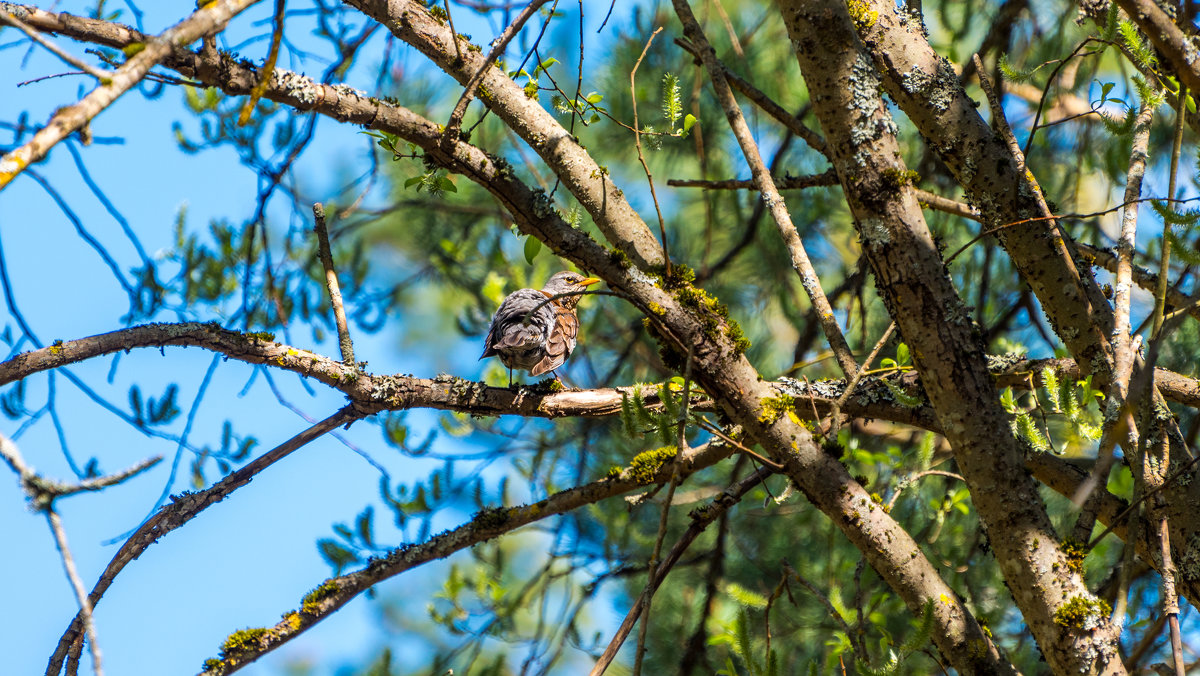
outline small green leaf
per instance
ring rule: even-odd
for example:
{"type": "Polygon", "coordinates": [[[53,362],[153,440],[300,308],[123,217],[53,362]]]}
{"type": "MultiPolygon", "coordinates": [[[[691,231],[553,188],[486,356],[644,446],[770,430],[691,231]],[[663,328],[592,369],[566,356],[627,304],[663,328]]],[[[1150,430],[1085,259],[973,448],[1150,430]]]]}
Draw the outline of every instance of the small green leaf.
{"type": "Polygon", "coordinates": [[[1015,396],[1011,387],[1008,387],[1003,390],[1000,395],[1000,402],[1005,410],[1010,413],[1014,412],[1016,408],[1015,396]]]}
{"type": "Polygon", "coordinates": [[[542,248],[542,242],[533,236],[527,236],[524,246],[524,256],[528,264],[532,266],[535,258],[540,252],[542,248]]]}
{"type": "Polygon", "coordinates": [[[900,365],[906,365],[910,363],[911,357],[909,347],[904,343],[900,343],[897,348],[896,354],[896,358],[900,365]]]}
{"type": "Polygon", "coordinates": [[[412,186],[421,184],[423,180],[424,176],[416,176],[405,180],[404,186],[406,189],[412,187],[412,186]]]}
{"type": "Polygon", "coordinates": [[[603,100],[603,95],[597,92],[591,92],[584,97],[586,101],[591,104],[597,104],[603,100]]]}
{"type": "Polygon", "coordinates": [[[683,133],[687,134],[690,130],[696,123],[698,121],[696,117],[690,113],[684,116],[683,123],[683,133]]]}

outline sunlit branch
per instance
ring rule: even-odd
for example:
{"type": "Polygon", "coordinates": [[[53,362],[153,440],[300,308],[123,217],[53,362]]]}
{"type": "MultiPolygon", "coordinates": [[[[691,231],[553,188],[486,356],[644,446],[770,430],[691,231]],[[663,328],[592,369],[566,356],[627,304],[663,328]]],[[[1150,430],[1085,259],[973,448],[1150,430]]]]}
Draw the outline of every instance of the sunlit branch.
{"type": "Polygon", "coordinates": [[[730,450],[722,444],[710,443],[684,452],[672,463],[660,463],[650,467],[615,468],[608,477],[580,486],[558,492],[536,503],[512,507],[495,507],[482,510],[470,521],[458,527],[435,535],[425,542],[407,545],[393,550],[385,556],[373,559],[363,569],[327,579],[302,599],[298,609],[284,613],[282,621],[264,631],[252,644],[228,652],[206,663],[206,676],[224,676],[234,672],[303,633],[376,584],[424,564],[511,532],[523,526],[646,486],[666,481],[675,470],[686,477],[727,457],[730,450]]]}
{"type": "MultiPolygon", "coordinates": [[[[124,93],[141,81],[153,66],[168,56],[174,49],[188,45],[205,35],[220,31],[229,20],[260,0],[217,0],[204,5],[188,18],[158,36],[151,38],[104,82],[77,103],[58,110],[50,121],[25,144],[0,158],[0,191],[31,164],[43,158],[53,146],[81,128],[124,93]]],[[[6,3],[0,9],[20,19],[27,19],[17,7],[6,3]]]]}

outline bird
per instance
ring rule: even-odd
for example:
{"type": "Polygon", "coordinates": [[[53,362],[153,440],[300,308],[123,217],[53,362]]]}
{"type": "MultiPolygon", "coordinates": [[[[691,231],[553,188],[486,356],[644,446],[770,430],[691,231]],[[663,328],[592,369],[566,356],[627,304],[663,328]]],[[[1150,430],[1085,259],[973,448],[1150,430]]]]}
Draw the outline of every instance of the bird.
{"type": "Polygon", "coordinates": [[[576,346],[579,324],[575,310],[586,287],[602,280],[569,271],[562,271],[551,276],[541,290],[526,288],[515,291],[504,299],[492,319],[481,359],[497,356],[509,370],[509,387],[512,388],[512,369],[526,370],[534,377],[551,371],[556,381],[560,378],[555,370],[564,363],[576,346]]]}

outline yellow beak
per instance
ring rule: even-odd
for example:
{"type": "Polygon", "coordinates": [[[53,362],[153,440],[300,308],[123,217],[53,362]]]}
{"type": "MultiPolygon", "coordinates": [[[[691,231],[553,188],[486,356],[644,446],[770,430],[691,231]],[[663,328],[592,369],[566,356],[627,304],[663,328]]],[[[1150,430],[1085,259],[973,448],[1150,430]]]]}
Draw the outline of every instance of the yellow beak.
{"type": "Polygon", "coordinates": [[[603,281],[599,278],[592,277],[586,278],[576,283],[577,285],[582,286],[587,286],[603,281]]]}

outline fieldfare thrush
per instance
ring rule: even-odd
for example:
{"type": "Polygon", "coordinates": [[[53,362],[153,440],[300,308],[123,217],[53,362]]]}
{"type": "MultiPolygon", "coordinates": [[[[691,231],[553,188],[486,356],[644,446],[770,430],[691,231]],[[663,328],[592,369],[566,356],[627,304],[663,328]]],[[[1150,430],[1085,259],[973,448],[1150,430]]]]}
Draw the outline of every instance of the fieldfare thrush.
{"type": "Polygon", "coordinates": [[[512,372],[513,368],[527,370],[533,377],[550,372],[558,379],[555,369],[562,365],[575,348],[579,325],[575,310],[586,287],[602,280],[587,277],[571,271],[562,271],[552,276],[541,290],[528,288],[517,290],[506,297],[493,317],[481,359],[497,355],[509,370],[509,387],[512,387],[512,372]]]}

